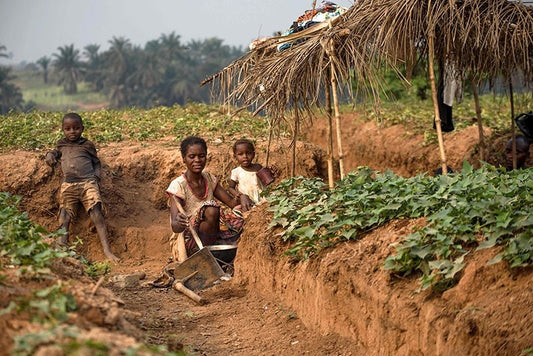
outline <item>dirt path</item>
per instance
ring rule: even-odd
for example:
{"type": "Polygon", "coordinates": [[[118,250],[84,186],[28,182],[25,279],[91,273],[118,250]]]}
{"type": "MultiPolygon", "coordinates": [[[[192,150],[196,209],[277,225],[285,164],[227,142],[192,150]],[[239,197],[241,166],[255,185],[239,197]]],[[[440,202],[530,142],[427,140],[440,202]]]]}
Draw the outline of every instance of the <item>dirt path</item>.
{"type": "Polygon", "coordinates": [[[125,308],[142,315],[133,322],[146,332],[146,340],[151,344],[162,344],[177,350],[183,345],[188,353],[206,355],[254,355],[275,354],[284,355],[307,354],[357,354],[357,349],[350,341],[334,335],[322,336],[306,328],[295,313],[286,309],[280,304],[266,299],[243,286],[230,281],[200,292],[201,297],[209,301],[207,305],[198,305],[176,291],[169,289],[156,289],[148,287],[133,290],[112,288],[116,294],[125,301],[125,308]]]}

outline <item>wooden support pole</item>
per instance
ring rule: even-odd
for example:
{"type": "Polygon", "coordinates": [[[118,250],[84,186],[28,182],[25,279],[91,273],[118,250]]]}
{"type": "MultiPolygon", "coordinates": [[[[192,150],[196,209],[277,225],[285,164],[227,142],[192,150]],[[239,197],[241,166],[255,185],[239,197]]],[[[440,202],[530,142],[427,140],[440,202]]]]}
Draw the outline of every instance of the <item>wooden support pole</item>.
{"type": "Polygon", "coordinates": [[[476,111],[476,115],[478,127],[478,134],[480,154],[480,160],[483,161],[485,160],[485,144],[484,137],[482,120],[481,115],[481,110],[478,93],[477,89],[477,85],[474,80],[472,73],[470,73],[470,82],[474,98],[476,111]]]}
{"type": "Polygon", "coordinates": [[[273,133],[273,124],[274,118],[273,120],[272,118],[268,120],[269,126],[269,130],[267,148],[266,155],[265,166],[268,167],[269,165],[270,152],[271,144],[273,133]]]}
{"type": "Polygon", "coordinates": [[[429,73],[433,103],[435,115],[435,124],[437,132],[441,161],[441,165],[443,174],[447,174],[447,163],[443,139],[441,124],[441,120],[439,110],[437,97],[437,93],[435,81],[434,68],[434,30],[432,30],[428,37],[428,51],[429,73]]]}
{"type": "Polygon", "coordinates": [[[335,67],[334,63],[335,61],[335,55],[333,42],[330,42],[329,47],[328,55],[330,58],[330,77],[334,108],[335,116],[336,132],[337,144],[339,159],[340,176],[341,180],[344,178],[344,164],[342,144],[341,129],[341,120],[338,100],[337,89],[337,79],[335,67]]]}
{"type": "Polygon", "coordinates": [[[517,168],[516,141],[516,131],[514,117],[515,117],[514,110],[514,97],[512,81],[512,77],[510,75],[509,82],[510,99],[511,113],[511,122],[512,144],[512,153],[513,169],[516,170],[517,168]]]}
{"type": "Polygon", "coordinates": [[[294,125],[293,136],[293,140],[292,145],[293,143],[292,152],[292,157],[291,176],[295,178],[296,172],[296,149],[298,133],[299,125],[299,112],[298,107],[295,107],[295,116],[294,125]]]}
{"type": "Polygon", "coordinates": [[[329,188],[332,189],[334,188],[333,163],[333,122],[332,118],[331,97],[331,93],[329,84],[328,82],[325,86],[326,110],[328,123],[327,128],[327,152],[328,174],[328,178],[329,188]]]}

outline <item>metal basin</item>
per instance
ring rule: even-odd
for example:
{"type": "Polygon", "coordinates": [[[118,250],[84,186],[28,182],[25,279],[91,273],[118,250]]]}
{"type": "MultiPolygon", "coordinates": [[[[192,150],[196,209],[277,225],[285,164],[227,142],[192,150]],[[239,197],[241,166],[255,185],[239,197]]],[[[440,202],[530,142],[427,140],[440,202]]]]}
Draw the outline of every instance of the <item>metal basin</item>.
{"type": "Polygon", "coordinates": [[[223,261],[223,262],[228,264],[232,263],[235,258],[237,250],[237,246],[235,245],[209,245],[211,246],[206,246],[210,251],[213,256],[214,257],[219,260],[223,261]]]}

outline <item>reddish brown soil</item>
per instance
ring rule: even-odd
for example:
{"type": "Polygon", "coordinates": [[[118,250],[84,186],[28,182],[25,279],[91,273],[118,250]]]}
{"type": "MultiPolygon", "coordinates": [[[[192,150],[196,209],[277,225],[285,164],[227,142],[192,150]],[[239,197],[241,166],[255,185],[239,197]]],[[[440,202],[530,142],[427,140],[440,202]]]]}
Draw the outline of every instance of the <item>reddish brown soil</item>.
{"type": "MultiPolygon", "coordinates": [[[[107,281],[91,295],[96,282],[81,275],[83,267],[70,260],[58,264],[54,270],[58,277],[66,281],[73,279],[76,299],[83,308],[70,321],[98,339],[111,339],[119,350],[141,341],[167,345],[171,349],[179,349],[183,344],[186,351],[201,354],[381,354],[519,354],[533,345],[533,274],[531,269],[510,271],[504,263],[489,266],[485,264],[497,251],[471,252],[459,284],[443,294],[417,293],[418,283],[415,277],[404,279],[391,278],[381,267],[385,257],[393,251],[392,244],[424,221],[395,221],[374,231],[357,242],[343,244],[303,263],[293,263],[281,255],[285,247],[267,227],[270,217],[265,205],[255,208],[247,218],[235,265],[235,279],[198,293],[210,303],[201,307],[174,290],[156,289],[143,285],[136,288],[118,288],[107,281]]],[[[170,256],[168,245],[170,231],[164,191],[170,181],[184,170],[176,144],[169,140],[140,144],[128,142],[101,147],[99,154],[104,166],[103,193],[112,249],[122,260],[112,268],[111,275],[144,271],[149,282],[158,275],[170,256]]],[[[432,170],[440,165],[436,145],[422,147],[422,136],[410,134],[400,127],[379,129],[375,124],[353,125],[349,116],[344,118],[344,145],[347,169],[365,165],[377,170],[391,169],[405,176],[432,170]]],[[[60,177],[44,164],[41,153],[17,151],[0,155],[0,165],[4,173],[0,178],[0,190],[23,195],[22,208],[28,212],[31,219],[51,230],[57,228],[57,193],[60,177]]],[[[325,177],[327,165],[324,151],[311,144],[298,142],[296,175],[325,177]]],[[[464,159],[472,159],[472,149],[477,137],[477,128],[446,135],[449,164],[456,169],[464,159]]],[[[85,213],[71,231],[83,240],[77,251],[91,261],[103,261],[103,254],[96,234],[85,213]]],[[[209,170],[222,178],[224,185],[234,164],[229,153],[230,142],[208,142],[210,153],[209,170]]],[[[0,308],[17,295],[28,293],[28,281],[12,275],[1,289],[0,308]]],[[[280,168],[283,178],[289,176],[291,152],[287,142],[274,144],[270,162],[280,168]]],[[[27,332],[29,326],[22,315],[15,319],[4,316],[0,318],[0,332],[10,336],[27,332]]],[[[307,131],[309,140],[322,146],[325,129],[319,122],[307,131]]],[[[258,142],[258,162],[264,163],[266,142],[258,142]]],[[[2,338],[1,346],[4,351],[12,346],[11,338],[2,338]]]]}

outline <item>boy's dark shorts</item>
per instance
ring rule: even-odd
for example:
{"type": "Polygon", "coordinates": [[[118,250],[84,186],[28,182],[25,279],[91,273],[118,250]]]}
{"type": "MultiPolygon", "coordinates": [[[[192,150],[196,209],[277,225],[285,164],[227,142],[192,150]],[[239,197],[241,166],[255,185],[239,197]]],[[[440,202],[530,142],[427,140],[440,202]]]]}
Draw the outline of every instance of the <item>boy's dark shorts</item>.
{"type": "Polygon", "coordinates": [[[64,208],[70,217],[73,218],[75,214],[78,204],[81,203],[86,211],[88,212],[97,204],[102,202],[99,185],[95,180],[91,180],[87,181],[70,183],[65,182],[61,184],[60,191],[60,208],[64,208]]]}

